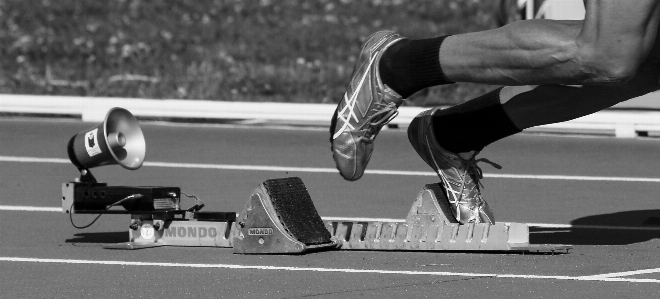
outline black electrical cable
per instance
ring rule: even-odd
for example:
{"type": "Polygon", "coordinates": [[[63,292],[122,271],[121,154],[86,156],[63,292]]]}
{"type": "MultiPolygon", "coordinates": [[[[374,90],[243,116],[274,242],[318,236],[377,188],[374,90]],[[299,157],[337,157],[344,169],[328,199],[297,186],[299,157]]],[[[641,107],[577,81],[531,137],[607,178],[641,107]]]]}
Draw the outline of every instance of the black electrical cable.
{"type": "Polygon", "coordinates": [[[94,224],[100,217],[103,214],[99,214],[92,222],[87,225],[83,226],[80,227],[75,225],[72,218],[73,210],[72,211],[73,206],[73,202],[69,210],[70,220],[72,226],[78,229],[82,229],[87,228],[94,224]]]}
{"type": "Polygon", "coordinates": [[[189,195],[183,192],[181,192],[181,194],[189,198],[191,198],[195,199],[195,205],[191,207],[187,210],[189,212],[198,211],[202,209],[205,206],[203,202],[195,195],[189,195]]]}
{"type": "MultiPolygon", "coordinates": [[[[94,224],[103,214],[99,214],[92,222],[84,226],[77,226],[74,224],[72,215],[73,213],[73,204],[72,202],[70,209],[69,208],[70,220],[72,226],[78,229],[82,229],[87,228],[94,224]]],[[[132,194],[106,207],[105,211],[109,210],[110,208],[130,199],[137,199],[143,197],[143,195],[141,194],[132,194]]]]}

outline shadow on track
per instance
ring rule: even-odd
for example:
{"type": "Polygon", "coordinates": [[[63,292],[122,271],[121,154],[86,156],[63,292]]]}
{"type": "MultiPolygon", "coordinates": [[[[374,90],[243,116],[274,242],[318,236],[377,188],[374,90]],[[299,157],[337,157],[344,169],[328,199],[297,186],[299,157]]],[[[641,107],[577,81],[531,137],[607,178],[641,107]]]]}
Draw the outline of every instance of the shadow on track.
{"type": "Polygon", "coordinates": [[[606,214],[589,216],[577,219],[570,223],[575,226],[595,226],[595,228],[582,228],[578,227],[568,228],[550,228],[530,227],[530,243],[535,244],[561,244],[584,245],[625,245],[644,242],[654,239],[660,238],[660,210],[635,210],[606,214]],[[613,229],[597,228],[598,226],[621,227],[641,227],[648,228],[651,230],[631,229],[613,229]]]}
{"type": "Polygon", "coordinates": [[[75,234],[73,238],[68,239],[64,242],[69,243],[116,243],[127,242],[129,239],[129,235],[127,231],[121,232],[101,232],[85,233],[81,233],[75,234]]]}

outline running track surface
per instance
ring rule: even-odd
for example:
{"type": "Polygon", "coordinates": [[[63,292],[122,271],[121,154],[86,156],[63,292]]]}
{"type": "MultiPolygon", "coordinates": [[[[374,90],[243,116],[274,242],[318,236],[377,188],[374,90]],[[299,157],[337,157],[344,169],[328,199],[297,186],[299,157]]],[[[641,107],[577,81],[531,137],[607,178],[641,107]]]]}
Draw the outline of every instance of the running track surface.
{"type": "MultiPolygon", "coordinates": [[[[496,214],[496,220],[532,223],[531,243],[572,244],[575,248],[565,255],[541,255],[423,252],[371,252],[361,251],[325,252],[296,256],[234,255],[231,249],[166,247],[133,251],[104,250],[102,244],[127,241],[128,216],[105,215],[89,229],[73,229],[66,214],[52,211],[60,205],[61,184],[78,176],[75,167],[66,162],[66,142],[73,135],[95,124],[65,121],[12,119],[0,120],[0,298],[71,298],[75,297],[126,298],[360,298],[437,298],[456,296],[499,298],[654,298],[660,291],[660,182],[659,159],[660,139],[585,138],[523,134],[489,146],[481,155],[504,166],[498,171],[485,164],[484,194],[496,214]]],[[[114,165],[91,170],[99,180],[115,185],[173,185],[204,200],[207,211],[239,211],[254,188],[264,179],[293,176],[302,177],[321,216],[404,218],[421,186],[438,181],[409,145],[404,130],[387,130],[379,135],[369,171],[359,182],[345,182],[334,169],[326,130],[217,126],[178,126],[146,123],[141,125],[147,140],[147,164],[135,172],[114,165]]],[[[93,218],[88,215],[73,215],[77,224],[85,224],[93,218]]]]}

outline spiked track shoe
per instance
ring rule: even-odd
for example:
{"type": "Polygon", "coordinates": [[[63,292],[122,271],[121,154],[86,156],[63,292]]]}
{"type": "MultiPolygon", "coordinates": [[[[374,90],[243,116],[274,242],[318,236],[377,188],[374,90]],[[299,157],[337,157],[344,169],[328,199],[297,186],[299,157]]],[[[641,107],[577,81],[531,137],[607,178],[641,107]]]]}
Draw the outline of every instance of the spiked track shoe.
{"type": "Polygon", "coordinates": [[[350,181],[354,181],[361,178],[370,159],[374,146],[373,142],[381,129],[398,115],[397,109],[403,101],[402,97],[382,83],[379,73],[379,62],[386,49],[403,38],[393,32],[381,31],[370,36],[364,45],[356,62],[352,76],[343,98],[338,105],[332,119],[330,129],[330,136],[331,148],[336,166],[343,178],[350,181]]]}
{"type": "Polygon", "coordinates": [[[436,140],[432,125],[433,113],[440,108],[435,108],[420,113],[411,123],[408,129],[409,141],[423,160],[434,169],[440,178],[445,194],[455,218],[460,223],[486,223],[495,224],[493,213],[481,194],[479,181],[483,176],[481,169],[477,166],[476,162],[487,162],[498,168],[502,167],[485,159],[475,160],[476,152],[467,160],[456,153],[452,153],[442,148],[436,140]]]}

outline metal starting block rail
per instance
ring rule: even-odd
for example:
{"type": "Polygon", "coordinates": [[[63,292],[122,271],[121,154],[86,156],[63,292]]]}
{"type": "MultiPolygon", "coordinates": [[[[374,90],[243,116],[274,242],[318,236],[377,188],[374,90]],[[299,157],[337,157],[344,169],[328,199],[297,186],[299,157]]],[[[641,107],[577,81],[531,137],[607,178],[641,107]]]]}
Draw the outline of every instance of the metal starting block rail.
{"type": "Polygon", "coordinates": [[[492,225],[488,223],[468,224],[459,224],[451,215],[444,193],[439,184],[428,184],[420,192],[407,217],[405,222],[367,222],[343,220],[326,221],[327,228],[333,236],[341,241],[341,250],[389,250],[412,251],[508,251],[531,252],[567,252],[573,246],[548,244],[538,245],[529,243],[529,230],[527,225],[522,223],[497,223],[492,225]]]}
{"type": "Polygon", "coordinates": [[[323,221],[317,212],[301,179],[295,177],[267,180],[260,184],[251,195],[244,209],[239,213],[207,212],[189,212],[176,214],[158,213],[144,213],[132,215],[128,242],[103,246],[110,249],[136,249],[163,246],[184,246],[233,247],[236,254],[293,254],[324,250],[436,251],[466,251],[477,252],[486,251],[567,253],[573,246],[549,244],[529,244],[529,227],[523,223],[469,224],[460,224],[455,221],[439,184],[428,184],[421,190],[404,222],[394,222],[338,220],[323,221]]]}

